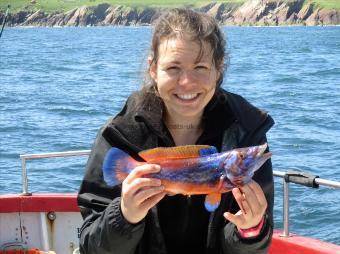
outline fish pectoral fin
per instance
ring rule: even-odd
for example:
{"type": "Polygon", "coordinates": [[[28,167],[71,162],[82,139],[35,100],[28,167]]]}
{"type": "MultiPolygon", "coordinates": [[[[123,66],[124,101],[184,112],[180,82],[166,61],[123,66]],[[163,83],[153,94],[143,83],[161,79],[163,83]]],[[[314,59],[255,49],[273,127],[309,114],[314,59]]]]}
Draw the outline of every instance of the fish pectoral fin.
{"type": "Polygon", "coordinates": [[[209,155],[209,154],[216,153],[217,151],[216,147],[205,145],[186,145],[188,146],[166,147],[162,147],[150,149],[143,151],[139,152],[138,155],[146,161],[150,163],[160,161],[165,159],[169,160],[170,159],[177,159],[196,158],[209,155]]]}
{"type": "Polygon", "coordinates": [[[221,193],[210,193],[212,194],[208,194],[205,199],[205,208],[210,212],[212,212],[216,210],[220,203],[221,199],[221,193]]]}

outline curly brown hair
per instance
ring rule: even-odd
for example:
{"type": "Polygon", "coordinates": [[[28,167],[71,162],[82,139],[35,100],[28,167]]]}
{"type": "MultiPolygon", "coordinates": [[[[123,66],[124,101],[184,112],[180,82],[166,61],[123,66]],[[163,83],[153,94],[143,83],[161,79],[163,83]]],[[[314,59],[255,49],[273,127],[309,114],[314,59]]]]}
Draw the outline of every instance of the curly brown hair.
{"type": "Polygon", "coordinates": [[[216,20],[212,17],[203,13],[189,9],[175,8],[166,11],[160,15],[158,19],[155,22],[151,46],[150,53],[151,62],[149,68],[153,64],[157,64],[159,53],[158,51],[160,43],[165,39],[176,38],[184,38],[197,42],[200,46],[200,50],[197,61],[203,56],[203,42],[207,43],[211,46],[213,63],[218,71],[220,72],[220,78],[218,79],[216,84],[218,89],[220,87],[223,81],[223,74],[226,69],[229,57],[225,50],[226,42],[224,35],[220,29],[216,20]]]}

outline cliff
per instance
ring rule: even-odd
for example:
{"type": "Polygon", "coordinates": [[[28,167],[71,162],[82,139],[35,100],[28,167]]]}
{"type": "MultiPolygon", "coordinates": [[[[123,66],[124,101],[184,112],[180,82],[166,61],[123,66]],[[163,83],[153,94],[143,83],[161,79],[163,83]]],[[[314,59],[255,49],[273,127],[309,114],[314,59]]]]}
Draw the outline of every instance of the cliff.
{"type": "MultiPolygon", "coordinates": [[[[303,0],[249,0],[242,4],[232,3],[212,3],[198,9],[215,17],[222,25],[305,25],[309,26],[320,25],[340,25],[340,9],[323,9],[310,2],[303,0]]],[[[7,22],[7,26],[103,26],[120,25],[124,26],[129,25],[150,25],[160,12],[160,8],[135,8],[123,6],[111,6],[108,4],[100,4],[92,7],[83,6],[64,13],[46,13],[40,10],[33,12],[23,10],[16,13],[10,13],[7,22]]],[[[0,13],[0,25],[4,17],[4,13],[0,13]]]]}

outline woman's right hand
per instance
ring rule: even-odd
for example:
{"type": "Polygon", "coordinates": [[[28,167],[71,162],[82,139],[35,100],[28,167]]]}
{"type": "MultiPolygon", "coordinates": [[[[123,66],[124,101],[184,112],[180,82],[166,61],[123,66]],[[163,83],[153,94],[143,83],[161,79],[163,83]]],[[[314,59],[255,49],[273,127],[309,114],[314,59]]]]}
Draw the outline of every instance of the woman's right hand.
{"type": "Polygon", "coordinates": [[[157,204],[165,195],[164,186],[161,185],[161,180],[157,179],[149,178],[144,178],[143,175],[160,172],[160,166],[153,164],[145,164],[135,168],[125,179],[122,184],[121,207],[121,211],[125,219],[129,222],[133,224],[137,223],[144,219],[148,212],[150,208],[157,204]]]}

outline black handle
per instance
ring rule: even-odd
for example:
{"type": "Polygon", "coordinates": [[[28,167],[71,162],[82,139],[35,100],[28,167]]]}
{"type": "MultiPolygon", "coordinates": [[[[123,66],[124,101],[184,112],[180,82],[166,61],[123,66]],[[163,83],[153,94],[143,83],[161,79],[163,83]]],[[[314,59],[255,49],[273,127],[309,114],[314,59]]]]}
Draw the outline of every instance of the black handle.
{"type": "Polygon", "coordinates": [[[305,172],[293,171],[289,171],[285,174],[284,179],[287,183],[290,182],[314,188],[318,188],[320,186],[315,181],[316,178],[319,178],[319,176],[315,176],[311,174],[305,172]]]}

